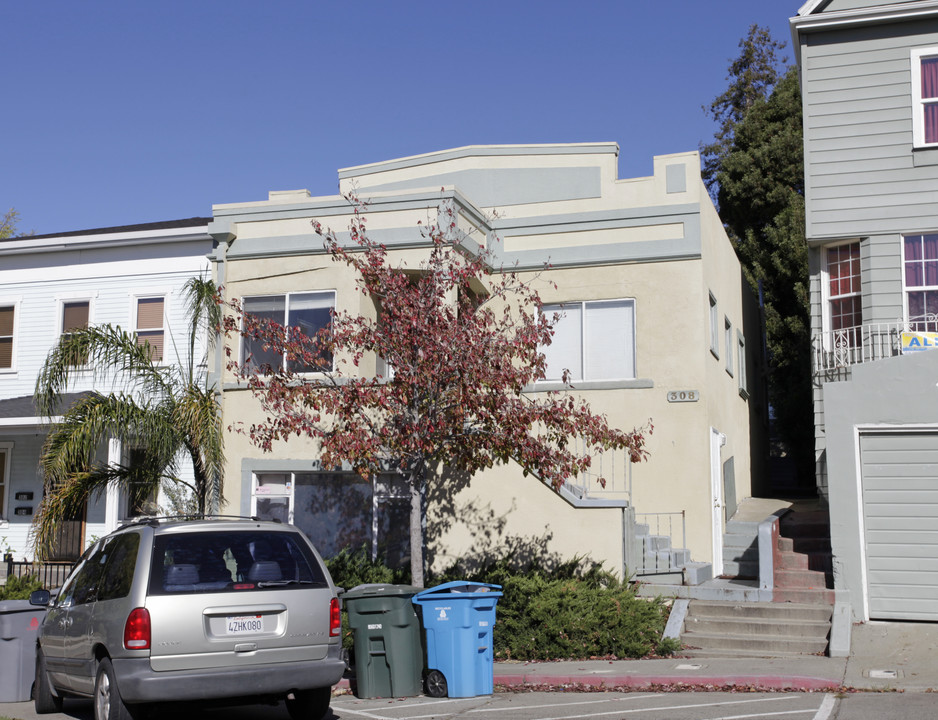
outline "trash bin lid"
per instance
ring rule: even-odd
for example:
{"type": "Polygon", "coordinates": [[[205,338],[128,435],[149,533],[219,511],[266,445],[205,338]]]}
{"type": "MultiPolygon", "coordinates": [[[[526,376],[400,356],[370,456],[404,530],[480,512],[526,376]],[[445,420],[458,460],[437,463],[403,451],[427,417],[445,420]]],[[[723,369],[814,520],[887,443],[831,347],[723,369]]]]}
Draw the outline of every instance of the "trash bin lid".
{"type": "Polygon", "coordinates": [[[370,583],[372,584],[361,584],[347,591],[340,596],[343,600],[370,597],[405,596],[412,596],[420,592],[423,588],[407,585],[381,584],[370,583]]]}
{"type": "Polygon", "coordinates": [[[23,599],[21,600],[10,600],[0,601],[0,614],[20,612],[39,611],[44,611],[45,608],[31,605],[28,600],[23,599]]]}
{"type": "Polygon", "coordinates": [[[415,596],[415,601],[437,595],[467,595],[490,594],[498,597],[502,596],[502,586],[493,584],[489,584],[470,581],[452,581],[435,587],[424,590],[415,596]]]}

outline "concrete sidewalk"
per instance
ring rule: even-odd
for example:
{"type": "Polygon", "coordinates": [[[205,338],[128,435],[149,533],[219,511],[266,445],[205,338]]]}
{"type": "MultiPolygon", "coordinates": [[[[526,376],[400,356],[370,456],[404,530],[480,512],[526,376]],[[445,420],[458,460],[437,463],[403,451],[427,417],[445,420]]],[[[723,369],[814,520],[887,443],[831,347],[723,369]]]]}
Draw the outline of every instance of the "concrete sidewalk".
{"type": "Polygon", "coordinates": [[[511,688],[554,687],[629,688],[682,686],[691,689],[729,686],[775,690],[789,689],[807,691],[843,688],[863,690],[938,691],[938,625],[920,623],[873,622],[852,627],[851,657],[798,656],[781,658],[706,657],[607,661],[603,660],[526,663],[496,662],[494,671],[496,684],[511,688]]]}

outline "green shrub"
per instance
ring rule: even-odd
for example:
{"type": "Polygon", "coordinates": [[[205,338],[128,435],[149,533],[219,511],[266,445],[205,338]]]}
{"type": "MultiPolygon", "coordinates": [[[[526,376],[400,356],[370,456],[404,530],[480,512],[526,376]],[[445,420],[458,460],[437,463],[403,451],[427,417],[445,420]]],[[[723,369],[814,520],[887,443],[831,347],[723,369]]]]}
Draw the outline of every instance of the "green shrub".
{"type": "Polygon", "coordinates": [[[662,638],[669,610],[661,599],[638,598],[628,582],[624,582],[598,564],[580,556],[551,568],[546,568],[534,563],[519,571],[511,558],[504,558],[469,576],[459,574],[458,568],[453,567],[433,582],[463,579],[501,585],[503,594],[497,605],[494,638],[495,657],[499,659],[532,660],[581,659],[593,657],[641,657],[651,654],[669,654],[680,648],[679,642],[662,638]]]}
{"type": "Polygon", "coordinates": [[[336,555],[324,561],[335,584],[340,587],[349,590],[361,584],[409,584],[410,580],[409,568],[396,570],[392,569],[385,565],[381,559],[372,560],[366,546],[356,549],[344,548],[336,555]]]}
{"type": "MultiPolygon", "coordinates": [[[[503,597],[498,600],[494,633],[494,652],[496,659],[531,660],[584,659],[592,657],[641,657],[651,654],[666,655],[681,648],[677,641],[662,637],[669,610],[662,600],[638,598],[631,586],[597,564],[578,557],[548,569],[535,563],[519,570],[511,558],[503,558],[474,573],[465,573],[455,566],[429,580],[428,587],[451,581],[468,580],[502,586],[503,597]]],[[[409,572],[392,570],[379,562],[373,562],[365,549],[345,551],[326,562],[336,584],[349,589],[363,583],[409,584],[409,572]]],[[[345,617],[344,647],[351,647],[352,637],[345,617]]]]}
{"type": "Polygon", "coordinates": [[[0,600],[28,599],[31,592],[42,588],[42,582],[37,578],[33,578],[31,575],[27,574],[20,577],[8,577],[5,585],[0,586],[0,600]]]}

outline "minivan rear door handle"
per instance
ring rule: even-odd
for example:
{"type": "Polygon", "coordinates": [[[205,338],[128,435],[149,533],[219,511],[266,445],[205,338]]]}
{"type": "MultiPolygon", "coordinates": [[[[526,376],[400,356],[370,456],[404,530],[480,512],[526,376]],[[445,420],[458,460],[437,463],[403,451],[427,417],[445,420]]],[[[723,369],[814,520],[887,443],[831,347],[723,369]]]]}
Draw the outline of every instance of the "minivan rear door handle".
{"type": "Polygon", "coordinates": [[[240,643],[235,645],[234,650],[237,653],[249,652],[256,651],[257,647],[256,643],[240,643]]]}

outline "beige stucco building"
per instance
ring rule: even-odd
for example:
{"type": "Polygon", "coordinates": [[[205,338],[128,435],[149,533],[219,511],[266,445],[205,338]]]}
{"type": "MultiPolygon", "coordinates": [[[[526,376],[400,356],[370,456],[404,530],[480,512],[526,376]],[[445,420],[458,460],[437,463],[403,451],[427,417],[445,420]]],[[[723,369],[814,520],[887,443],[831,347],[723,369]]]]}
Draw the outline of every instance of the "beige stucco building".
{"type": "MultiPolygon", "coordinates": [[[[548,379],[528,391],[565,390],[582,396],[623,431],[653,421],[648,461],[630,466],[621,455],[593,459],[608,482],[602,489],[594,477],[573,479],[558,493],[510,464],[442,485],[448,492],[429,491],[427,555],[435,568],[512,553],[520,559],[589,556],[617,572],[632,572],[657,563],[682,565],[687,553],[656,552],[647,535],[669,528],[675,547],[687,547],[694,561],[711,562],[720,574],[724,520],[762,477],[761,453],[765,408],[761,379],[761,337],[757,308],[744,283],[737,258],[702,183],[697,152],[654,157],[653,176],[622,180],[617,177],[618,146],[614,143],[467,147],[340,170],[340,190],[366,199],[369,235],[389,248],[396,261],[418,262],[424,243],[418,223],[434,222],[441,207],[456,214],[461,238],[493,250],[496,267],[509,267],[534,280],[546,306],[563,303],[564,315],[548,354],[548,379]],[[559,379],[562,368],[571,368],[574,388],[565,388],[559,379]]],[[[327,321],[329,308],[373,315],[373,303],[356,290],[353,271],[326,255],[310,221],[316,219],[345,239],[352,208],[344,196],[310,197],[306,191],[272,192],[266,201],[216,205],[210,231],[219,243],[212,264],[227,297],[242,299],[247,309],[294,325],[299,319],[313,327],[327,321]]],[[[408,502],[392,477],[366,484],[349,474],[319,472],[316,448],[299,438],[277,445],[267,454],[255,447],[246,435],[230,430],[226,439],[228,512],[280,516],[301,526],[327,556],[344,546],[364,544],[395,562],[405,558],[408,502]]],[[[259,409],[249,390],[238,384],[219,354],[213,367],[223,392],[224,423],[250,423],[259,409]]],[[[234,359],[244,352],[238,337],[228,339],[234,359]]],[[[374,372],[373,360],[360,371],[374,372]]]]}

